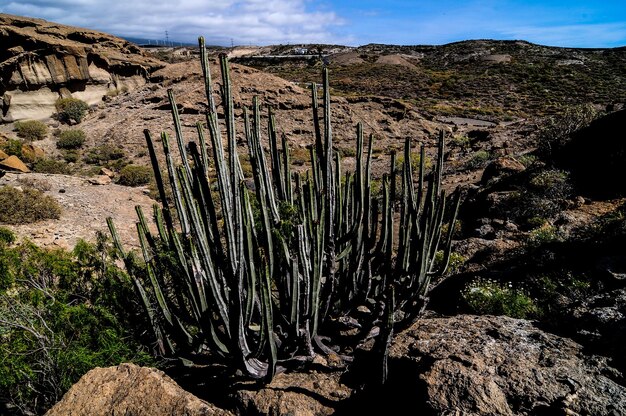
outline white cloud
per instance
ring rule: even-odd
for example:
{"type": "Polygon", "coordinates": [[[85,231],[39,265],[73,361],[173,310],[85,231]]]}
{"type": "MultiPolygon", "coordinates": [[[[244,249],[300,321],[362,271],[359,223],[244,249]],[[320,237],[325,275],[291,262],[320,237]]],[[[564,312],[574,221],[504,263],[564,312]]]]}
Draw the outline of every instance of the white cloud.
{"type": "Polygon", "coordinates": [[[344,23],[334,12],[311,9],[312,2],[305,0],[112,0],[107,2],[98,0],[10,0],[6,5],[0,5],[0,12],[42,18],[60,23],[95,29],[120,35],[158,39],[164,39],[166,29],[171,40],[193,41],[200,35],[204,35],[209,43],[230,43],[231,39],[237,44],[267,44],[288,43],[333,42],[338,41],[332,29],[344,23]]]}

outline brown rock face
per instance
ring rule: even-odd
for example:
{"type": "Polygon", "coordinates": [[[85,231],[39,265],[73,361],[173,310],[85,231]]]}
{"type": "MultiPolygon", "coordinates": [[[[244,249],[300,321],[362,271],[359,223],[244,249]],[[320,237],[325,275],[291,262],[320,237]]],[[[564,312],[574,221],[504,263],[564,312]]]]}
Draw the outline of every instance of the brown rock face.
{"type": "Polygon", "coordinates": [[[26,165],[16,156],[12,155],[5,159],[0,162],[0,169],[3,169],[9,171],[26,173],[30,171],[26,165]]]}
{"type": "Polygon", "coordinates": [[[259,390],[250,390],[242,389],[235,394],[240,414],[252,414],[282,416],[292,415],[299,416],[330,415],[335,413],[336,408],[341,401],[350,397],[352,390],[339,381],[339,374],[311,373],[307,374],[297,373],[278,374],[270,384],[259,390]]]}
{"type": "Polygon", "coordinates": [[[10,121],[27,118],[35,119],[49,117],[54,111],[54,101],[68,91],[74,96],[91,104],[98,102],[107,91],[121,88],[132,89],[144,82],[150,72],[164,66],[158,61],[147,57],[134,45],[124,40],[104,33],[52,23],[44,20],[0,14],[0,59],[0,95],[2,99],[3,120],[10,121]]]}
{"type": "Polygon", "coordinates": [[[390,386],[399,386],[403,396],[398,399],[406,404],[412,402],[411,395],[424,394],[427,412],[444,415],[452,414],[475,415],[570,414],[609,415],[626,414],[626,388],[612,380],[619,378],[602,357],[585,357],[582,347],[573,341],[540,331],[528,321],[502,317],[460,315],[450,318],[424,319],[395,339],[390,349],[390,386]]]}
{"type": "Polygon", "coordinates": [[[233,414],[203,401],[183,390],[172,380],[161,371],[149,368],[145,368],[130,364],[123,364],[117,367],[103,368],[97,368],[89,372],[65,394],[62,400],[46,413],[47,416],[57,416],[124,415],[143,416],[164,415],[207,416],[211,415],[220,416],[228,416],[233,414]]]}

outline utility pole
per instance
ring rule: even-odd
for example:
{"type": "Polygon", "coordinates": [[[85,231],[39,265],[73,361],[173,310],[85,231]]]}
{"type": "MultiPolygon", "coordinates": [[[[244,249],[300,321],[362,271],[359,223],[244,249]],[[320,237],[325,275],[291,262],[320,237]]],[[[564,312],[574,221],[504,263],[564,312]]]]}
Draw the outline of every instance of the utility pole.
{"type": "Polygon", "coordinates": [[[169,46],[169,35],[167,30],[165,31],[166,41],[166,45],[169,46]]]}

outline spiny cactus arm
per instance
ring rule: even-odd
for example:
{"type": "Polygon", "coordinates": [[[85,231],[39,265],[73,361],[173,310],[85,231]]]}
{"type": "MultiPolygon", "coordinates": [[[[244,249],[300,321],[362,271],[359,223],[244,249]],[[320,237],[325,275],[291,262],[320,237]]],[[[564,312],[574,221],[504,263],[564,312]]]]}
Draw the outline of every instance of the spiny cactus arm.
{"type": "Polygon", "coordinates": [[[434,275],[439,276],[444,275],[449,265],[451,250],[452,240],[457,217],[460,206],[461,198],[461,192],[457,190],[454,194],[454,197],[452,205],[452,216],[449,223],[448,233],[444,242],[443,249],[443,259],[438,270],[433,273],[434,275]]]}
{"type": "Polygon", "coordinates": [[[205,88],[205,92],[207,100],[209,107],[208,111],[213,114],[217,114],[215,103],[212,92],[212,84],[210,68],[207,51],[206,50],[205,40],[202,36],[198,38],[199,42],[200,54],[201,62],[201,66],[203,74],[205,88]]]}
{"type": "Polygon", "coordinates": [[[175,98],[171,88],[167,90],[168,98],[171,108],[171,113],[173,118],[176,136],[176,140],[178,148],[182,163],[188,176],[191,177],[191,170],[188,159],[186,150],[185,143],[183,136],[182,129],[179,112],[175,98]]]}
{"type": "Polygon", "coordinates": [[[262,310],[262,315],[266,318],[264,319],[265,329],[265,342],[268,349],[267,353],[268,357],[266,380],[271,381],[275,373],[277,360],[277,352],[274,334],[273,311],[273,307],[271,297],[271,276],[267,262],[262,259],[261,264],[265,266],[262,270],[260,290],[262,310]]]}
{"type": "Polygon", "coordinates": [[[166,196],[164,183],[160,169],[154,146],[154,143],[151,137],[150,131],[148,129],[144,129],[144,135],[146,139],[149,155],[159,195],[163,209],[164,216],[168,229],[173,230],[174,228],[168,201],[166,196]]]}
{"type": "Polygon", "coordinates": [[[148,242],[147,244],[145,230],[141,223],[137,223],[136,227],[142,252],[146,266],[146,270],[159,308],[167,323],[171,326],[173,325],[172,315],[170,311],[165,297],[161,289],[161,286],[157,279],[152,267],[152,256],[149,251],[148,242]]]}
{"type": "Polygon", "coordinates": [[[197,208],[191,192],[190,185],[187,180],[183,169],[179,168],[178,172],[185,201],[185,205],[189,207],[189,212],[191,219],[191,239],[190,244],[194,244],[198,250],[198,256],[210,290],[211,299],[207,303],[216,307],[221,321],[225,324],[227,331],[230,329],[229,324],[230,320],[229,311],[229,289],[232,290],[233,282],[227,282],[219,272],[214,265],[207,239],[199,217],[197,208]]]}
{"type": "Polygon", "coordinates": [[[286,191],[283,186],[282,177],[283,179],[282,168],[279,156],[276,124],[274,115],[270,107],[268,110],[268,125],[267,130],[269,142],[271,164],[273,183],[276,189],[277,196],[281,200],[286,200],[286,191]]]}
{"type": "Polygon", "coordinates": [[[320,166],[325,166],[326,162],[322,139],[322,135],[320,119],[319,114],[318,91],[318,85],[315,83],[311,83],[311,93],[312,109],[314,132],[315,145],[315,150],[320,159],[318,161],[317,159],[312,161],[312,168],[314,169],[320,166]]]}
{"type": "Polygon", "coordinates": [[[170,242],[169,232],[164,220],[163,211],[156,202],[153,206],[153,216],[155,220],[157,227],[159,237],[165,246],[168,246],[170,242]]]}
{"type": "Polygon", "coordinates": [[[108,217],[106,220],[110,232],[112,237],[113,243],[124,262],[128,273],[132,280],[136,290],[142,302],[141,302],[145,312],[151,324],[151,326],[159,347],[159,353],[164,355],[165,354],[173,351],[173,346],[166,335],[164,335],[162,328],[156,319],[151,303],[143,286],[136,276],[132,262],[124,250],[116,228],[112,218],[108,217]]]}
{"type": "Polygon", "coordinates": [[[281,136],[283,155],[283,170],[282,168],[283,176],[283,186],[286,192],[285,198],[288,203],[293,204],[294,202],[292,177],[291,168],[290,151],[287,140],[286,135],[283,133],[281,136]]]}
{"type": "Polygon", "coordinates": [[[224,256],[224,249],[221,242],[215,204],[206,173],[204,167],[204,163],[198,151],[198,146],[193,142],[189,142],[189,153],[191,154],[194,164],[192,171],[193,179],[194,194],[199,200],[199,207],[201,211],[201,216],[211,248],[216,251],[217,255],[224,256]]]}
{"type": "Polygon", "coordinates": [[[183,200],[181,195],[174,164],[169,145],[169,137],[164,131],[161,135],[162,143],[165,156],[170,184],[180,224],[184,235],[188,235],[190,228],[186,210],[183,204],[183,200]]]}
{"type": "MultiPolygon", "coordinates": [[[[226,248],[224,251],[228,259],[236,258],[234,248],[230,242],[236,241],[232,221],[233,216],[232,207],[232,194],[230,190],[231,184],[225,161],[225,157],[220,137],[216,130],[216,126],[210,120],[209,125],[210,136],[213,149],[214,164],[216,169],[216,174],[218,181],[218,188],[222,213],[224,220],[224,229],[226,248]]],[[[208,116],[212,121],[214,115],[209,113],[208,116]]]]}
{"type": "MultiPolygon", "coordinates": [[[[261,221],[263,246],[268,254],[267,258],[269,263],[270,274],[274,272],[274,254],[271,215],[267,205],[271,205],[271,198],[268,193],[273,194],[269,177],[267,175],[267,168],[263,154],[263,150],[257,135],[258,134],[253,132],[258,128],[255,126],[254,131],[248,127],[246,128],[247,132],[248,147],[256,190],[256,195],[259,206],[261,221]]],[[[245,125],[249,127],[249,122],[246,111],[244,113],[245,125]]],[[[256,120],[255,125],[260,124],[260,120],[256,120]]],[[[255,115],[255,119],[258,115],[258,108],[255,115]]]]}
{"type": "MultiPolygon", "coordinates": [[[[209,159],[207,149],[207,145],[203,126],[201,122],[196,122],[196,128],[198,136],[201,156],[201,163],[194,165],[201,168],[203,173],[205,177],[208,177],[209,159]]],[[[191,142],[188,144],[191,146],[191,142]]]]}
{"type": "Polygon", "coordinates": [[[260,169],[258,172],[262,177],[261,183],[263,188],[268,207],[271,211],[273,224],[281,220],[277,204],[274,190],[270,176],[264,150],[261,141],[261,118],[258,97],[253,97],[253,116],[254,120],[253,137],[253,141],[256,152],[256,156],[260,169]]]}

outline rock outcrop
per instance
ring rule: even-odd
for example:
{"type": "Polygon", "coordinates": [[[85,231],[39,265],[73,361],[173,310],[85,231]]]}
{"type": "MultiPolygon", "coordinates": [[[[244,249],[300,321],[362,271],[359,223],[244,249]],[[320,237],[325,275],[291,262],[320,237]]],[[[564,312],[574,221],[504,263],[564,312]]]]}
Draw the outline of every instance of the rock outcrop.
{"type": "MultiPolygon", "coordinates": [[[[388,382],[383,386],[367,382],[379,368],[380,362],[375,360],[362,367],[368,374],[361,374],[353,369],[347,372],[320,363],[318,369],[303,373],[285,373],[277,375],[271,383],[265,386],[249,382],[238,383],[233,392],[221,398],[236,415],[259,414],[279,416],[296,415],[411,414],[440,415],[601,415],[614,416],[626,414],[626,389],[622,375],[608,364],[605,358],[586,355],[582,346],[571,340],[547,333],[537,328],[529,321],[496,316],[459,315],[453,317],[424,319],[396,336],[390,348],[388,382]]],[[[93,370],[83,377],[48,414],[52,416],[80,414],[166,414],[179,415],[211,414],[224,415],[229,413],[206,403],[182,390],[160,371],[127,365],[93,370]]]]}
{"type": "Polygon", "coordinates": [[[117,367],[103,368],[97,368],[84,375],[64,396],[62,400],[46,413],[47,416],[58,416],[123,415],[146,416],[150,415],[193,416],[232,416],[231,412],[221,409],[201,400],[180,388],[176,383],[162,372],[151,368],[145,368],[130,364],[123,364],[117,367]]]}
{"type": "Polygon", "coordinates": [[[608,366],[606,358],[585,356],[583,347],[571,340],[541,331],[528,321],[503,317],[460,315],[449,318],[424,319],[397,337],[390,348],[389,389],[393,397],[386,397],[386,401],[400,407],[416,404],[415,396],[423,396],[425,403],[423,407],[426,414],[453,415],[520,415],[524,414],[543,415],[626,415],[626,388],[616,381],[624,382],[618,372],[608,366]]]}
{"type": "Polygon", "coordinates": [[[54,113],[54,103],[58,98],[72,96],[91,104],[97,103],[110,91],[125,89],[132,90],[145,83],[150,72],[164,66],[161,62],[147,56],[136,46],[122,39],[101,32],[62,25],[39,19],[0,14],[0,92],[3,122],[24,119],[43,119],[54,113]]]}

